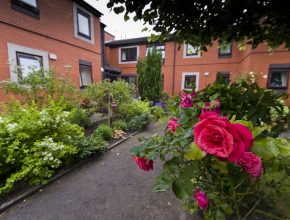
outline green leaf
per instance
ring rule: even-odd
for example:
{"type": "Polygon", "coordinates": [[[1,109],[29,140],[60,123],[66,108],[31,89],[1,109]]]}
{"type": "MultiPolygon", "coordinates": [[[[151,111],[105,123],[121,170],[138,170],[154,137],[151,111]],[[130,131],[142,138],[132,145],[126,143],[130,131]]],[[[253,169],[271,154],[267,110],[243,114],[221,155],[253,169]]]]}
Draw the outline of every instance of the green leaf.
{"type": "Polygon", "coordinates": [[[222,161],[218,159],[214,159],[212,163],[212,167],[215,169],[219,170],[221,174],[222,173],[228,173],[228,169],[227,167],[228,163],[224,161],[222,161]]]}
{"type": "Polygon", "coordinates": [[[131,18],[126,14],[124,16],[124,20],[127,21],[131,18]]]}
{"type": "Polygon", "coordinates": [[[184,155],[185,159],[190,160],[200,160],[207,154],[204,151],[200,150],[196,144],[195,143],[191,143],[188,148],[184,155]]]}
{"type": "Polygon", "coordinates": [[[182,200],[188,198],[188,195],[192,188],[191,183],[188,179],[184,179],[178,178],[180,179],[175,180],[172,185],[172,189],[176,197],[182,200]]]}
{"type": "Polygon", "coordinates": [[[267,125],[266,126],[260,127],[254,127],[253,131],[252,132],[254,137],[256,137],[260,135],[260,134],[266,130],[270,130],[271,128],[271,126],[267,125]]]}
{"type": "Polygon", "coordinates": [[[247,127],[252,131],[253,129],[253,123],[251,121],[237,120],[233,123],[236,123],[241,124],[247,127]]]}

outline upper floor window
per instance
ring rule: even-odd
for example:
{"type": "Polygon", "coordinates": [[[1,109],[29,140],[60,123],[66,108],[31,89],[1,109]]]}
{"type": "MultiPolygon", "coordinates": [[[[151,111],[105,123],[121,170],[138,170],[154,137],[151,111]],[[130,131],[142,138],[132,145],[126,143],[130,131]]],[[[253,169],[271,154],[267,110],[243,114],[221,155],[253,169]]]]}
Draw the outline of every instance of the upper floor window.
{"type": "Polygon", "coordinates": [[[183,57],[186,58],[197,58],[201,56],[200,49],[197,47],[195,47],[189,44],[184,44],[184,52],[183,57]]]}
{"type": "Polygon", "coordinates": [[[216,81],[217,81],[222,84],[225,84],[230,82],[230,72],[224,71],[222,72],[218,72],[216,76],[216,81]]]}
{"type": "Polygon", "coordinates": [[[120,55],[119,59],[120,63],[135,63],[137,62],[138,54],[138,47],[136,46],[133,47],[121,48],[120,47],[119,55],[120,55]]]}
{"type": "Polygon", "coordinates": [[[89,85],[93,83],[92,70],[92,66],[91,62],[80,60],[79,64],[80,72],[80,88],[82,89],[89,85]]]}
{"type": "Polygon", "coordinates": [[[271,69],[269,70],[268,83],[268,88],[275,89],[287,89],[288,87],[289,75],[290,69],[271,69]]]}
{"type": "Polygon", "coordinates": [[[11,0],[11,5],[12,9],[16,10],[27,15],[37,18],[39,18],[39,0],[11,0]]]}
{"type": "Polygon", "coordinates": [[[149,51],[152,52],[153,48],[156,48],[157,51],[161,53],[162,57],[162,61],[164,64],[165,60],[165,45],[163,44],[159,44],[161,45],[147,45],[146,52],[146,57],[149,51]]]}
{"type": "Polygon", "coordinates": [[[78,8],[77,11],[77,17],[78,35],[79,35],[89,39],[91,39],[91,33],[90,20],[90,16],[86,13],[78,8]]]}
{"type": "Polygon", "coordinates": [[[93,15],[89,12],[74,2],[73,4],[74,14],[74,31],[75,37],[90,43],[93,44],[94,44],[94,40],[93,21],[93,15]]]}
{"type": "Polygon", "coordinates": [[[43,58],[44,57],[31,54],[24,53],[20,52],[16,52],[17,64],[17,65],[19,68],[18,75],[18,79],[22,79],[26,77],[32,73],[33,71],[37,71],[43,68],[43,58]]]}
{"type": "Polygon", "coordinates": [[[230,43],[223,41],[219,41],[219,43],[218,56],[222,58],[225,57],[231,57],[232,55],[232,43],[230,43]]]}

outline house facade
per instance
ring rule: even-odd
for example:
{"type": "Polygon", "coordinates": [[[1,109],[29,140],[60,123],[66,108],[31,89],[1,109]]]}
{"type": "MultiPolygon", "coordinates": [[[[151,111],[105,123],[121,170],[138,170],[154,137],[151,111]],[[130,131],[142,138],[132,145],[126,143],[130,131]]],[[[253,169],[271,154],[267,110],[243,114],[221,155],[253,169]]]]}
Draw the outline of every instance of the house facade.
{"type": "MultiPolygon", "coordinates": [[[[225,43],[217,41],[213,42],[212,47],[208,48],[207,52],[201,51],[187,44],[180,45],[173,39],[163,43],[149,43],[146,37],[140,38],[121,40],[112,40],[106,43],[106,74],[108,78],[113,78],[117,76],[131,82],[136,82],[136,64],[139,57],[145,57],[148,51],[154,47],[162,53],[163,62],[162,66],[163,84],[164,91],[170,95],[176,95],[183,89],[187,89],[195,86],[196,90],[201,90],[218,79],[224,81],[232,81],[240,77],[246,73],[253,72],[257,74],[257,80],[259,85],[265,88],[270,88],[281,92],[290,93],[289,83],[290,61],[290,52],[282,46],[269,53],[267,47],[264,43],[254,50],[248,45],[245,50],[239,50],[237,43],[225,43]]],[[[290,102],[288,97],[287,103],[289,106],[290,102]]]]}
{"type": "MultiPolygon", "coordinates": [[[[104,60],[102,56],[104,53],[104,31],[105,25],[100,22],[101,13],[97,10],[82,0],[66,0],[58,1],[36,0],[2,0],[0,10],[0,81],[7,80],[17,81],[26,76],[29,72],[29,66],[33,66],[36,69],[43,68],[45,69],[54,68],[58,74],[68,74],[74,84],[80,88],[94,82],[100,81],[102,76],[101,70],[104,60]],[[15,68],[21,65],[21,72],[16,73],[15,68]],[[71,69],[66,73],[66,68],[71,69]]],[[[1,92],[0,99],[5,99],[5,96],[1,92]]]]}

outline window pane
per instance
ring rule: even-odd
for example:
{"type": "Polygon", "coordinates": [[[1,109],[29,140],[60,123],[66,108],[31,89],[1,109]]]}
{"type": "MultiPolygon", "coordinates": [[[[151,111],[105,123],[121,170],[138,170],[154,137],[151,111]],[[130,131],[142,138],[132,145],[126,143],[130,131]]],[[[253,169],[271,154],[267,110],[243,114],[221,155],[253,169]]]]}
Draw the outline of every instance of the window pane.
{"type": "Polygon", "coordinates": [[[34,7],[37,8],[37,4],[36,0],[21,0],[21,1],[34,7]]]}
{"type": "Polygon", "coordinates": [[[92,73],[90,68],[88,67],[86,68],[82,68],[81,66],[81,79],[82,85],[80,86],[87,86],[91,84],[92,82],[92,73]]]}
{"type": "Polygon", "coordinates": [[[222,43],[220,44],[219,53],[222,54],[231,54],[231,43],[222,43]]]}
{"type": "Polygon", "coordinates": [[[28,75],[32,73],[32,69],[36,70],[37,71],[41,69],[42,65],[42,58],[37,56],[22,54],[18,54],[18,65],[21,66],[21,73],[23,78],[27,77],[28,75]]]}
{"type": "Polygon", "coordinates": [[[89,18],[79,13],[78,14],[78,18],[79,32],[87,36],[90,36],[90,28],[89,24],[90,26],[89,18]]]}
{"type": "Polygon", "coordinates": [[[194,75],[192,76],[185,76],[185,83],[184,87],[185,89],[189,89],[194,87],[195,89],[196,85],[196,76],[194,75]]]}
{"type": "Polygon", "coordinates": [[[132,47],[134,48],[122,48],[121,51],[121,61],[136,61],[137,59],[137,47],[132,47]]]}
{"type": "Polygon", "coordinates": [[[287,82],[288,72],[286,71],[272,71],[270,75],[270,86],[275,87],[285,87],[287,86],[287,82]]]}
{"type": "MultiPolygon", "coordinates": [[[[164,62],[165,58],[165,46],[164,45],[160,45],[155,47],[157,51],[161,53],[163,62],[164,62]]],[[[149,46],[148,48],[147,46],[146,53],[146,57],[148,53],[150,51],[151,54],[152,52],[152,51],[154,47],[155,46],[149,46]]]]}
{"type": "Polygon", "coordinates": [[[198,49],[197,48],[192,46],[193,45],[187,44],[186,47],[186,55],[189,56],[194,55],[198,55],[198,49]]]}
{"type": "Polygon", "coordinates": [[[222,84],[225,84],[230,82],[230,72],[218,72],[216,77],[216,81],[217,81],[222,84]]]}

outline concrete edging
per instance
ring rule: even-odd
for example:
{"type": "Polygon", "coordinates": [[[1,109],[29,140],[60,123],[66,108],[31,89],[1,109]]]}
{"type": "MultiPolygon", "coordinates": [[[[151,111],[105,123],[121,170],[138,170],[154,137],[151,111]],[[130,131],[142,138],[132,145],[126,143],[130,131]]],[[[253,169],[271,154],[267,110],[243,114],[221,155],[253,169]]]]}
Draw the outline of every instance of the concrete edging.
{"type": "MultiPolygon", "coordinates": [[[[20,195],[16,196],[16,197],[4,202],[0,205],[0,214],[4,212],[13,206],[22,201],[28,197],[31,196],[36,193],[43,188],[48,185],[59,179],[69,173],[87,163],[92,160],[96,158],[96,155],[95,157],[91,157],[79,162],[71,167],[65,170],[64,170],[50,178],[46,184],[44,184],[37,186],[33,187],[20,195]]],[[[108,151],[112,149],[141,132],[143,131],[136,131],[125,138],[120,140],[113,144],[108,147],[108,151]]]]}

